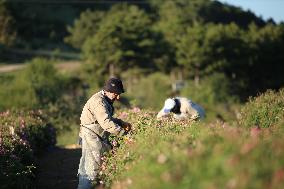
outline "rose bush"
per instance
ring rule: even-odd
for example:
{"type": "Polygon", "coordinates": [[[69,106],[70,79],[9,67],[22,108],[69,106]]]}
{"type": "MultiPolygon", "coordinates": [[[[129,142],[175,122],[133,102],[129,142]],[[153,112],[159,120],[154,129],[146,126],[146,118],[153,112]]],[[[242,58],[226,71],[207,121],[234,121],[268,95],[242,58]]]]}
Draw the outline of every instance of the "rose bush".
{"type": "Polygon", "coordinates": [[[49,147],[55,145],[55,132],[52,126],[48,123],[44,117],[44,114],[40,111],[6,111],[0,113],[0,165],[1,173],[0,171],[1,188],[33,188],[33,181],[35,177],[36,170],[35,157],[49,147]]]}
{"type": "Polygon", "coordinates": [[[254,127],[256,126],[264,128],[270,127],[276,124],[281,121],[284,117],[284,88],[283,88],[278,91],[278,92],[270,90],[254,98],[250,98],[249,102],[243,107],[241,111],[241,115],[239,121],[241,126],[248,127],[254,127]]]}
{"type": "Polygon", "coordinates": [[[116,141],[116,147],[108,154],[102,158],[103,162],[101,172],[101,182],[108,188],[112,188],[116,189],[123,188],[139,189],[146,188],[216,188],[236,188],[240,189],[251,188],[284,188],[284,155],[283,130],[284,122],[278,122],[278,129],[253,127],[249,128],[217,121],[209,123],[203,122],[178,122],[170,118],[159,121],[156,120],[156,112],[151,112],[142,110],[137,112],[130,110],[119,113],[127,121],[133,124],[133,128],[132,135],[116,141]]]}

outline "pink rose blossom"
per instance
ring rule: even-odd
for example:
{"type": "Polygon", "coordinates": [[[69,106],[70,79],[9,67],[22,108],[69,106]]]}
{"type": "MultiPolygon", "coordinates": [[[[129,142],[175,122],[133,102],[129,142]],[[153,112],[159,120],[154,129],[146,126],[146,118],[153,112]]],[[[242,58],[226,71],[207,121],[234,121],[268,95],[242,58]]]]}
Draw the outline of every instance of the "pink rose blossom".
{"type": "Polygon", "coordinates": [[[142,110],[138,107],[133,107],[131,111],[134,113],[137,113],[141,111],[142,110]]]}

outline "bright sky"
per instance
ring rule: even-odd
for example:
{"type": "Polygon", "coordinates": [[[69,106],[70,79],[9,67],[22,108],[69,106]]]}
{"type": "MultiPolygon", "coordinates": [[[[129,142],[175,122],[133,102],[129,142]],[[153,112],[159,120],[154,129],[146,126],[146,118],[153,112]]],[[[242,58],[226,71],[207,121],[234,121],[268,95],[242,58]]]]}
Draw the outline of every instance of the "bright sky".
{"type": "Polygon", "coordinates": [[[272,18],[276,23],[283,22],[284,22],[284,0],[218,0],[221,2],[225,2],[232,5],[240,7],[245,10],[247,10],[249,9],[252,13],[253,11],[256,16],[260,16],[265,20],[272,18]]]}

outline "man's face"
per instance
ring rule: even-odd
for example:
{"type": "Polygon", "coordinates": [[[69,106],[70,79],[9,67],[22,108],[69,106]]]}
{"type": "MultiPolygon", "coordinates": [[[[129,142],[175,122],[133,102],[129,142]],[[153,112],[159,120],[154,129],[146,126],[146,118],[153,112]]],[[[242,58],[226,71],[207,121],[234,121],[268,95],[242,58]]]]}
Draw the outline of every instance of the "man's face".
{"type": "Polygon", "coordinates": [[[106,96],[112,101],[114,102],[115,100],[119,100],[120,99],[120,95],[118,94],[105,91],[106,96]]]}

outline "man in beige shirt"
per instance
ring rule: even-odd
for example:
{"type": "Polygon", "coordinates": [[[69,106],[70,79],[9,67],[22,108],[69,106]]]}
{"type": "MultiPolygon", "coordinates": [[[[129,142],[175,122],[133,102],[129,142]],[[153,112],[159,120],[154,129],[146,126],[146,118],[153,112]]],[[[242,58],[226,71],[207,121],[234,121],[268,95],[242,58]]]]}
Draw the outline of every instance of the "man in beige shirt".
{"type": "Polygon", "coordinates": [[[121,80],[117,78],[110,78],[105,84],[102,91],[95,94],[88,100],[84,107],[80,118],[81,122],[80,133],[79,135],[81,139],[82,151],[82,155],[81,157],[78,171],[79,179],[78,189],[88,189],[92,187],[92,182],[96,182],[100,167],[101,163],[101,158],[103,153],[111,149],[108,139],[109,135],[112,134],[121,136],[127,133],[131,128],[130,124],[119,119],[113,117],[114,112],[113,103],[115,100],[119,100],[120,94],[124,92],[123,84],[121,80]]]}

